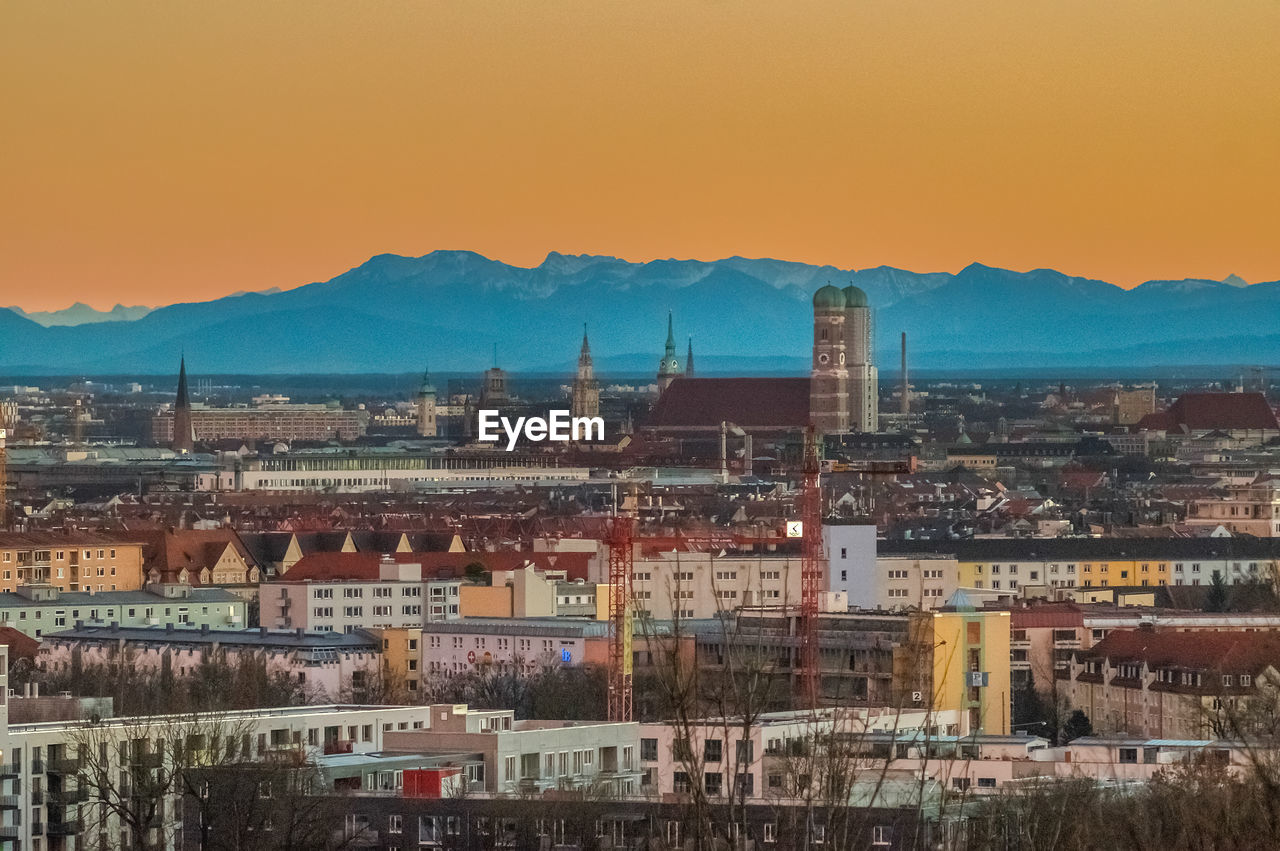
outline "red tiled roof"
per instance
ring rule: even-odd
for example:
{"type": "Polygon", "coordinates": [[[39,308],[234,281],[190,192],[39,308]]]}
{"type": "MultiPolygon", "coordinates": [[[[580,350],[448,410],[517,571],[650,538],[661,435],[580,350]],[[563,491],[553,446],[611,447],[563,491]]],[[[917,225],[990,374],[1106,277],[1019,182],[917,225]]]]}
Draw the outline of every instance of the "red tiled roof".
{"type": "Polygon", "coordinates": [[[12,627],[0,627],[0,645],[6,645],[9,651],[8,655],[10,665],[18,658],[25,658],[34,659],[39,649],[40,644],[39,640],[32,638],[12,627]]]}
{"type": "MultiPolygon", "coordinates": [[[[520,569],[531,562],[538,571],[565,571],[568,579],[587,579],[591,553],[569,552],[558,553],[501,551],[503,552],[449,553],[443,552],[395,553],[390,555],[399,564],[422,564],[424,578],[464,577],[467,565],[480,562],[488,572],[520,569]]],[[[383,556],[377,553],[318,552],[305,556],[277,581],[329,581],[342,580],[377,581],[379,574],[379,565],[383,556]]]]}
{"type": "Polygon", "coordinates": [[[230,544],[250,568],[258,564],[233,529],[200,530],[180,529],[166,529],[128,533],[128,540],[143,542],[144,571],[158,570],[162,582],[176,582],[182,569],[188,569],[188,584],[200,585],[199,572],[206,567],[212,567],[230,544]]]}
{"type": "Polygon", "coordinates": [[[1177,667],[1256,675],[1269,665],[1280,668],[1280,634],[1219,631],[1169,632],[1139,629],[1135,630],[1114,630],[1090,650],[1090,656],[1110,658],[1111,662],[1144,661],[1151,667],[1177,667]]]}
{"type": "Polygon", "coordinates": [[[1164,412],[1147,415],[1138,422],[1137,429],[1145,429],[1175,431],[1179,425],[1193,431],[1226,430],[1267,430],[1280,431],[1280,423],[1262,393],[1184,393],[1164,412]]]}
{"type": "Polygon", "coordinates": [[[793,429],[807,426],[810,419],[810,382],[808,378],[677,378],[664,392],[651,412],[646,425],[657,428],[719,427],[721,422],[728,422],[743,428],[766,429],[793,429]]]}

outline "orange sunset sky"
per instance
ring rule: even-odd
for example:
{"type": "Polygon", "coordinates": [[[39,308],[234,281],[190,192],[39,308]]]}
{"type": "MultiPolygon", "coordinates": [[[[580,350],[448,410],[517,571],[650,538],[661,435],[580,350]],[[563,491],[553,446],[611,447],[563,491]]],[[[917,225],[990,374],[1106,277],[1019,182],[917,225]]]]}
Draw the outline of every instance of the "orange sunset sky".
{"type": "Polygon", "coordinates": [[[1048,266],[1129,286],[1159,277],[1280,278],[1280,0],[338,0],[114,0],[107,2],[8,0],[0,6],[0,303],[47,310],[73,302],[160,304],[327,279],[379,252],[421,255],[438,248],[465,248],[520,265],[537,264],[548,250],[613,254],[624,258],[766,256],[854,267],[888,264],[920,271],[955,271],[973,260],[1018,269],[1048,266]]]}

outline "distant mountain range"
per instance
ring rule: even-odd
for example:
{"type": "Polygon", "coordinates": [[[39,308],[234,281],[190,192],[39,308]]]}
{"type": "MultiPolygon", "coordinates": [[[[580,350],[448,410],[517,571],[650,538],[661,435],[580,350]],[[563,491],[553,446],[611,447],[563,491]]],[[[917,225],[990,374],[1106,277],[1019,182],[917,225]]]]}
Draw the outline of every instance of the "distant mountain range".
{"type": "Polygon", "coordinates": [[[8,309],[45,327],[56,326],[75,326],[95,323],[117,321],[130,321],[141,318],[151,312],[153,308],[146,306],[126,306],[119,304],[106,311],[99,311],[84,303],[78,302],[69,307],[55,311],[46,311],[28,312],[17,306],[10,306],[8,309]]]}
{"type": "Polygon", "coordinates": [[[513,372],[572,371],[585,321],[600,374],[654,371],[666,336],[667,310],[673,310],[681,358],[692,335],[697,369],[704,373],[800,373],[806,370],[812,338],[810,296],[822,283],[855,284],[865,290],[875,311],[877,357],[884,375],[897,373],[899,332],[907,331],[911,363],[917,370],[1274,363],[1280,360],[1280,281],[1247,285],[1241,279],[1152,281],[1127,291],[1109,283],[1040,270],[1022,273],[973,264],[956,274],[918,273],[886,267],[852,270],[767,259],[631,263],[612,257],[551,254],[535,268],[514,267],[467,251],[437,251],[420,258],[380,255],[324,283],[157,308],[140,315],[66,323],[43,320],[57,314],[102,316],[146,308],[118,308],[103,313],[81,305],[49,315],[0,310],[0,370],[13,374],[172,373],[184,350],[192,373],[386,373],[421,370],[478,371],[491,365],[495,344],[499,364],[513,372]]]}

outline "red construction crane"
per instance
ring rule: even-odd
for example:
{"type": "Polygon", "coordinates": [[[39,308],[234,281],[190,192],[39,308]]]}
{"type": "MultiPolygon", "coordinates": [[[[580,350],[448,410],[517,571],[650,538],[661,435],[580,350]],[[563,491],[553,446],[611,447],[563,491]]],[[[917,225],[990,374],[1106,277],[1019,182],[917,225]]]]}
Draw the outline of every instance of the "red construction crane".
{"type": "Polygon", "coordinates": [[[799,496],[802,527],[800,665],[803,695],[808,707],[817,709],[820,695],[820,678],[817,627],[819,600],[824,584],[825,565],[822,536],[822,498],[820,480],[819,437],[811,424],[805,434],[801,488],[799,496]]]}
{"type": "Polygon", "coordinates": [[[609,552],[610,613],[611,625],[608,694],[608,720],[612,722],[632,721],[633,711],[632,655],[632,623],[631,600],[633,557],[633,517],[615,516],[610,519],[607,536],[609,552]]]}

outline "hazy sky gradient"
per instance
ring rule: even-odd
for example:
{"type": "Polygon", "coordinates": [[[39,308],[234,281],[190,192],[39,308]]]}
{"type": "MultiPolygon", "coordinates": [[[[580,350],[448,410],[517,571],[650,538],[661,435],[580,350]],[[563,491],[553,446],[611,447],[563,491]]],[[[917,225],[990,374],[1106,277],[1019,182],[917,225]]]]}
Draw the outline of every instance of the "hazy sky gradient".
{"type": "Polygon", "coordinates": [[[1241,275],[1252,282],[1280,277],[1280,0],[396,0],[8,1],[0,7],[0,150],[0,300],[36,309],[87,303],[165,303],[327,279],[375,254],[465,247],[522,266],[538,263],[548,250],[612,254],[628,258],[766,256],[851,267],[888,264],[920,271],[954,271],[973,260],[1018,269],[1048,266],[1129,286],[1150,278],[1241,275]]]}

